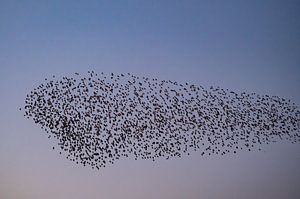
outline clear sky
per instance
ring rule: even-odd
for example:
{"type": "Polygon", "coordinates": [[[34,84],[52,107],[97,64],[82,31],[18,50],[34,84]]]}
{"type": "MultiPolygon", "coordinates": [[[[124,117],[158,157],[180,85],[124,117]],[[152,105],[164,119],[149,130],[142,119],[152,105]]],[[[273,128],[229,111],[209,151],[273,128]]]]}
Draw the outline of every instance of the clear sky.
{"type": "Polygon", "coordinates": [[[23,106],[26,95],[33,88],[43,82],[44,78],[52,76],[71,75],[75,72],[85,73],[89,70],[118,73],[127,72],[134,74],[193,83],[207,87],[211,85],[230,89],[239,92],[253,92],[284,97],[300,105],[300,2],[296,0],[239,0],[217,1],[213,0],[155,1],[126,0],[114,1],[26,1],[0,0],[0,175],[0,199],[30,199],[41,198],[45,199],[120,198],[136,199],[141,198],[188,199],[211,198],[236,199],[240,198],[275,199],[287,198],[292,199],[300,198],[300,144],[292,144],[280,142],[264,147],[262,152],[241,152],[224,156],[203,157],[196,153],[186,157],[167,160],[161,159],[155,162],[144,160],[123,159],[113,165],[98,171],[83,167],[67,160],[52,149],[53,142],[48,139],[46,133],[31,121],[24,118],[18,108],[23,106]]]}

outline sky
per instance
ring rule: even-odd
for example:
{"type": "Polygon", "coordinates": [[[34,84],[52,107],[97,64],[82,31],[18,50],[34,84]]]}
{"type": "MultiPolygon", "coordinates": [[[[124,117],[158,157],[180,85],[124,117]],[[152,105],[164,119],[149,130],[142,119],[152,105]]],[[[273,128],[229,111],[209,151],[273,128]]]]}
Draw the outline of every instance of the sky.
{"type": "Polygon", "coordinates": [[[148,1],[129,0],[101,1],[26,1],[0,0],[0,185],[0,198],[9,199],[33,199],[37,198],[52,199],[62,199],[103,198],[107,199],[128,198],[200,199],[220,198],[227,199],[243,198],[272,199],[282,198],[295,199],[300,198],[300,145],[280,142],[263,147],[263,151],[241,152],[224,156],[203,157],[197,153],[187,156],[168,160],[160,159],[154,162],[146,160],[123,159],[115,164],[100,170],[94,170],[75,164],[52,150],[53,141],[47,139],[47,134],[30,120],[26,119],[18,109],[24,105],[26,94],[43,82],[45,78],[53,76],[72,76],[75,72],[84,73],[90,70],[100,73],[119,73],[129,72],[133,74],[192,83],[206,87],[218,86],[239,92],[255,92],[259,94],[275,95],[289,99],[300,106],[300,12],[300,3],[296,0],[228,0],[168,1],[164,0],[148,1]]]}

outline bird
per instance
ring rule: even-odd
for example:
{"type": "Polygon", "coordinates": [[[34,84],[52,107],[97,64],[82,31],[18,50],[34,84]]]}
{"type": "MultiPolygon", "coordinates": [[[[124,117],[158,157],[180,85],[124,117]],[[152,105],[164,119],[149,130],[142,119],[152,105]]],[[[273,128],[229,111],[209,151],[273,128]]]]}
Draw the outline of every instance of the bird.
{"type": "Polygon", "coordinates": [[[106,74],[102,72],[98,74],[92,70],[85,74],[73,73],[73,76],[65,76],[59,79],[54,74],[51,80],[46,78],[44,83],[39,85],[26,95],[24,107],[19,110],[24,112],[24,117],[32,120],[48,134],[49,139],[55,139],[57,147],[52,148],[71,161],[98,170],[123,158],[146,159],[154,161],[159,158],[169,159],[199,152],[201,156],[236,154],[240,151],[261,151],[264,145],[282,140],[286,140],[297,144],[300,140],[300,112],[297,106],[289,100],[276,96],[258,94],[244,91],[240,93],[224,88],[211,86],[207,88],[186,82],[184,83],[171,80],[161,80],[156,77],[140,77],[129,72],[118,74],[114,73],[106,74]]]}

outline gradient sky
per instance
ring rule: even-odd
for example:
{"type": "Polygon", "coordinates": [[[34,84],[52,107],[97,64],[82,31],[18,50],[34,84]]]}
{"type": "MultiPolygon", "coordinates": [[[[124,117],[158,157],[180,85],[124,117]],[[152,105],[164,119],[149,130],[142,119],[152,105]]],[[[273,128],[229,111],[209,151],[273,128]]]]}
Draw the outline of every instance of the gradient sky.
{"type": "Polygon", "coordinates": [[[253,199],[296,199],[300,198],[300,144],[292,144],[281,142],[265,146],[261,152],[241,152],[224,156],[202,157],[198,152],[186,157],[168,160],[160,159],[156,161],[124,159],[98,171],[75,164],[52,150],[53,141],[48,139],[46,133],[31,121],[24,118],[18,108],[24,106],[25,95],[51,75],[62,76],[71,75],[75,72],[84,73],[88,71],[115,73],[129,72],[133,74],[192,83],[206,87],[213,85],[239,92],[246,91],[285,97],[300,105],[300,2],[296,0],[221,0],[143,1],[139,0],[89,1],[26,1],[0,0],[0,176],[0,199],[69,199],[95,198],[114,199],[150,199],[154,198],[173,199],[217,199],[253,199]]]}

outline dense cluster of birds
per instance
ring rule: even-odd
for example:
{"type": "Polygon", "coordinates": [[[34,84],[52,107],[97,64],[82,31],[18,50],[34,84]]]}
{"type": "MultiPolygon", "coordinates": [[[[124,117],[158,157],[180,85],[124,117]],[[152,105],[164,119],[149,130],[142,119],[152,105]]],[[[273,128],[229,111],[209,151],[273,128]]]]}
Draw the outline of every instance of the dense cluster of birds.
{"type": "Polygon", "coordinates": [[[200,151],[199,154],[203,155],[235,153],[239,150],[260,150],[261,145],[282,140],[288,140],[295,143],[300,141],[300,112],[296,105],[290,101],[276,96],[260,95],[253,93],[238,93],[217,87],[205,88],[187,83],[181,84],[175,81],[161,80],[154,78],[141,77],[130,74],[97,74],[92,71],[83,76],[76,73],[71,77],[64,77],[58,80],[54,77],[37,87],[25,99],[24,116],[30,118],[48,133],[50,137],[56,138],[59,150],[65,154],[67,158],[79,164],[88,165],[97,169],[113,163],[120,158],[130,156],[135,158],[150,159],[154,160],[160,157],[168,158],[188,154],[193,151],[200,151]]]}

